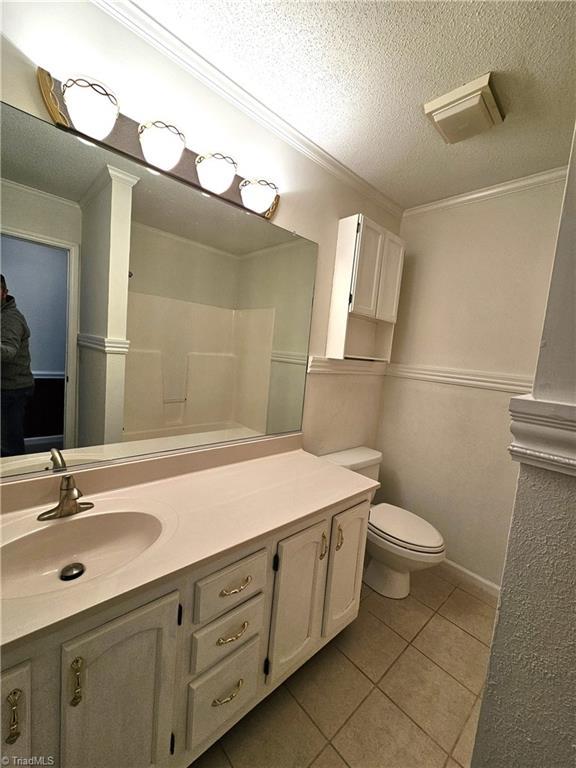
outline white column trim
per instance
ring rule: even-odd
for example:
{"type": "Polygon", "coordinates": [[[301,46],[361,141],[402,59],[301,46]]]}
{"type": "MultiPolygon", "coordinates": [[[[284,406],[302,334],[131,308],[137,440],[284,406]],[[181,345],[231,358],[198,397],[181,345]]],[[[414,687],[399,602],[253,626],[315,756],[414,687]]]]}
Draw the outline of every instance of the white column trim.
{"type": "Polygon", "coordinates": [[[381,376],[385,375],[387,363],[371,361],[348,359],[336,359],[317,356],[310,356],[308,362],[308,374],[336,374],[359,375],[372,375],[381,376]]]}
{"type": "Polygon", "coordinates": [[[459,368],[450,368],[392,363],[386,369],[386,374],[396,377],[427,381],[438,383],[523,394],[531,391],[533,379],[532,377],[503,372],[490,372],[459,368]]]}
{"type": "Polygon", "coordinates": [[[128,355],[130,344],[129,340],[113,338],[90,334],[84,334],[80,333],[77,337],[77,343],[79,347],[93,349],[106,354],[113,354],[128,355]]]}
{"type": "Polygon", "coordinates": [[[576,476],[576,405],[537,400],[530,394],[520,397],[512,397],[510,405],[510,412],[512,420],[511,429],[513,441],[509,449],[513,460],[576,476]]]}

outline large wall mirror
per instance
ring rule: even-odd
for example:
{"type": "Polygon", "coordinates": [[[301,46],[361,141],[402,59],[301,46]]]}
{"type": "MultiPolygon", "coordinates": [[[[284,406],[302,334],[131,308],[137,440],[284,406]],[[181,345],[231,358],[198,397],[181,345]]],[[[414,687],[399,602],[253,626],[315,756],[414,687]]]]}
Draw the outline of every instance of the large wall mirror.
{"type": "MultiPolygon", "coordinates": [[[[296,431],[301,427],[317,245],[232,205],[11,107],[1,105],[1,174],[2,178],[1,267],[9,292],[30,328],[29,344],[35,392],[27,404],[23,446],[14,451],[8,435],[0,464],[3,476],[50,470],[50,448],[59,448],[70,466],[296,431]]],[[[2,395],[14,385],[8,365],[2,365],[2,395]]]]}

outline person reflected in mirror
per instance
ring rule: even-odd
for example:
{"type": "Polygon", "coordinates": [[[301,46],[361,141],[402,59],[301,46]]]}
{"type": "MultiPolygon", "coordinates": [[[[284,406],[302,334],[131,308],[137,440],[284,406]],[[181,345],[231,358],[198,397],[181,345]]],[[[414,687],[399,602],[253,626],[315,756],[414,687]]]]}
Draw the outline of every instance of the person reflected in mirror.
{"type": "Polygon", "coordinates": [[[30,330],[23,315],[18,309],[14,297],[9,295],[4,275],[0,275],[1,309],[0,331],[1,335],[1,391],[0,395],[1,417],[1,457],[25,454],[24,423],[27,406],[34,392],[34,379],[32,374],[29,347],[30,330]]]}

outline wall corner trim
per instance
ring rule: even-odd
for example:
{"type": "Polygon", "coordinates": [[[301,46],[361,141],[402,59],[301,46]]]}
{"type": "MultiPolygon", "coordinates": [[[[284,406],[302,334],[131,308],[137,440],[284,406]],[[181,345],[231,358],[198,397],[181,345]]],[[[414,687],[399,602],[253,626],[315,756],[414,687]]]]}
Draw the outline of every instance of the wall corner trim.
{"type": "Polygon", "coordinates": [[[301,153],[342,181],[374,201],[394,216],[401,218],[403,208],[297,130],[175,36],[149,15],[132,3],[122,3],[111,0],[93,0],[94,4],[191,74],[229,103],[272,132],[301,153]]]}
{"type": "Polygon", "coordinates": [[[90,334],[78,333],[77,340],[78,347],[84,348],[93,349],[106,354],[114,354],[127,355],[129,351],[130,341],[123,339],[119,339],[90,334]]]}
{"type": "Polygon", "coordinates": [[[576,476],[576,405],[539,400],[530,395],[512,397],[510,405],[511,429],[513,440],[509,450],[513,459],[519,462],[529,464],[553,471],[576,476]]]}
{"type": "Polygon", "coordinates": [[[386,372],[387,363],[367,360],[345,359],[336,359],[317,356],[310,356],[308,362],[308,374],[335,374],[384,376],[386,372]]]}
{"type": "Polygon", "coordinates": [[[567,167],[561,167],[512,180],[459,195],[453,196],[417,206],[405,209],[402,218],[437,210],[449,208],[482,201],[556,183],[562,183],[566,182],[567,167]]]}

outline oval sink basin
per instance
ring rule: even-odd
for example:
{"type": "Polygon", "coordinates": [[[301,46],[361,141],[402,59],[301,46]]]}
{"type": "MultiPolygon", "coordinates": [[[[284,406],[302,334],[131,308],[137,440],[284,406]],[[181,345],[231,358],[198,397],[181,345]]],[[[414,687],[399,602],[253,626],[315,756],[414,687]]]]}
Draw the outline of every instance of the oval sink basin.
{"type": "Polygon", "coordinates": [[[6,543],[1,549],[2,598],[11,598],[42,594],[70,588],[99,576],[110,574],[129,563],[155,543],[163,531],[163,524],[155,515],[136,511],[118,511],[118,512],[63,518],[6,543]],[[71,581],[60,580],[61,569],[73,563],[81,563],[85,570],[81,576],[71,581]]]}

